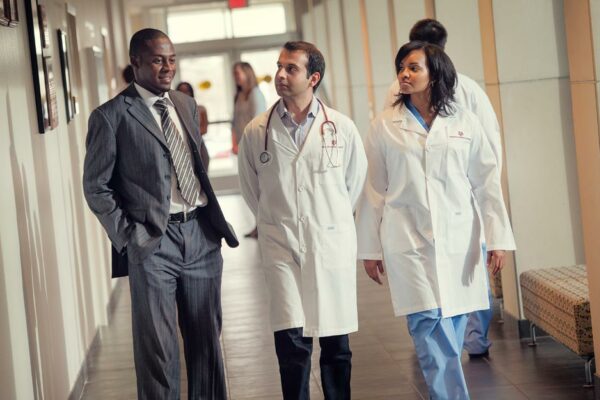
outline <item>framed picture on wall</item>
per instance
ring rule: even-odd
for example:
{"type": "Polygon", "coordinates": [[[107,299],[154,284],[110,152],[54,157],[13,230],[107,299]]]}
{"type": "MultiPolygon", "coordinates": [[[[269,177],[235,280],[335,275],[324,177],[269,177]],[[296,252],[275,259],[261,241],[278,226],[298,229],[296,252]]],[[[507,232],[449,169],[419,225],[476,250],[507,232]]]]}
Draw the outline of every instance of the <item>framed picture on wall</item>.
{"type": "Polygon", "coordinates": [[[18,24],[18,11],[17,0],[0,0],[0,25],[14,27],[18,24]]]}
{"type": "Polygon", "coordinates": [[[8,9],[8,14],[10,17],[9,27],[16,27],[19,21],[19,17],[18,10],[17,0],[4,0],[5,5],[8,9]]]}
{"type": "Polygon", "coordinates": [[[66,32],[58,28],[57,32],[59,49],[59,54],[61,66],[61,73],[65,100],[67,123],[73,119],[75,115],[75,102],[73,98],[72,91],[69,52],[68,43],[69,43],[66,32]]]}
{"type": "Polygon", "coordinates": [[[52,66],[52,52],[49,32],[45,12],[45,5],[43,0],[26,0],[25,4],[27,20],[27,24],[32,70],[33,83],[35,95],[38,126],[38,132],[44,133],[58,126],[58,120],[57,103],[55,81],[52,66]]]}
{"type": "Polygon", "coordinates": [[[0,0],[0,25],[5,26],[9,26],[10,22],[10,12],[8,8],[7,7],[7,1],[3,0],[0,0]]]}

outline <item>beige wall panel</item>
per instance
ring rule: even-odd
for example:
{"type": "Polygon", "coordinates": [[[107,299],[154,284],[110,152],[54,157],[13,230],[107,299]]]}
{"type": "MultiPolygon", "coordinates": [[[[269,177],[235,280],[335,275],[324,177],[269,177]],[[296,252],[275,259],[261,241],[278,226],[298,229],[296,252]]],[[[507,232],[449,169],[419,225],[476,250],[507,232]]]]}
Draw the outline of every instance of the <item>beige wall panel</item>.
{"type": "MultiPolygon", "coordinates": [[[[388,4],[387,0],[368,0],[366,4],[367,21],[369,40],[369,45],[372,69],[372,78],[374,86],[387,85],[394,79],[395,75],[394,60],[395,54],[391,54],[391,45],[390,30],[388,14],[388,4]]],[[[375,108],[378,110],[383,107],[384,100],[376,96],[375,101],[375,108]]]]}
{"type": "Polygon", "coordinates": [[[350,92],[349,88],[346,84],[345,86],[335,86],[334,88],[336,95],[337,102],[333,106],[334,108],[352,119],[353,117],[351,105],[350,100],[350,92]]]}
{"type": "Polygon", "coordinates": [[[301,22],[302,28],[301,26],[303,36],[303,40],[313,43],[315,42],[315,38],[313,26],[313,18],[312,14],[303,14],[301,17],[301,22]]]}
{"type": "Polygon", "coordinates": [[[598,80],[600,76],[600,10],[600,0],[589,0],[590,8],[590,19],[592,27],[592,40],[595,65],[596,80],[598,80]]]}
{"type": "Polygon", "coordinates": [[[351,111],[348,93],[348,66],[346,62],[346,47],[344,43],[346,39],[344,35],[341,15],[340,0],[327,0],[325,4],[328,24],[328,33],[329,55],[326,61],[327,65],[325,75],[332,83],[334,94],[335,104],[332,105],[343,113],[347,115],[351,116],[351,111]]]}
{"type": "Polygon", "coordinates": [[[592,39],[592,34],[589,22],[590,18],[589,2],[581,0],[579,1],[569,2],[565,3],[564,11],[565,17],[565,25],[568,30],[567,41],[569,56],[569,72],[571,82],[594,81],[594,65],[592,39]]]}
{"type": "Polygon", "coordinates": [[[504,122],[505,149],[507,157],[506,167],[510,189],[510,202],[513,227],[517,242],[516,263],[520,272],[535,268],[576,264],[584,261],[583,252],[575,152],[572,131],[571,106],[568,80],[562,79],[509,84],[504,84],[500,87],[504,122]]]}
{"type": "MultiPolygon", "coordinates": [[[[591,82],[585,83],[572,83],[571,88],[573,99],[574,125],[577,152],[582,212],[581,218],[584,235],[587,271],[590,288],[590,295],[592,320],[600,316],[600,292],[595,289],[600,281],[600,235],[598,235],[598,227],[600,223],[600,154],[597,98],[600,85],[591,82]]],[[[600,325],[593,324],[594,338],[600,337],[600,325]]],[[[595,348],[597,352],[600,344],[596,338],[595,348]]]]}
{"type": "Polygon", "coordinates": [[[362,43],[361,22],[359,0],[346,0],[341,2],[343,9],[346,27],[345,36],[348,43],[348,53],[349,61],[351,66],[350,71],[350,80],[353,85],[365,85],[367,81],[363,48],[362,43]]]}
{"type": "Polygon", "coordinates": [[[404,0],[394,0],[394,17],[396,24],[396,31],[398,48],[409,41],[409,32],[413,25],[419,20],[425,18],[426,13],[424,1],[404,0]]]}
{"type": "Polygon", "coordinates": [[[345,35],[348,45],[348,56],[350,79],[352,98],[352,113],[354,121],[361,132],[366,132],[368,128],[370,119],[369,112],[369,101],[367,85],[366,61],[364,58],[363,41],[361,27],[361,21],[359,0],[344,0],[341,3],[345,21],[345,35]]]}
{"type": "Polygon", "coordinates": [[[559,0],[495,0],[493,4],[493,11],[498,61],[499,81],[504,82],[523,81],[568,76],[568,67],[564,29],[563,2],[559,0]]]}
{"type": "MultiPolygon", "coordinates": [[[[481,40],[482,44],[482,52],[484,79],[487,84],[498,84],[498,69],[496,51],[496,42],[494,26],[494,20],[492,4],[492,0],[479,0],[478,5],[479,11],[481,40]]],[[[500,109],[495,108],[497,115],[500,109]]]]}
{"type": "Polygon", "coordinates": [[[446,28],[448,32],[448,41],[446,45],[446,51],[451,58],[457,70],[458,71],[481,83],[484,79],[479,18],[479,13],[477,0],[455,0],[451,1],[443,0],[436,0],[436,17],[446,28]]]}
{"type": "MultiPolygon", "coordinates": [[[[510,253],[506,260],[506,265],[502,271],[503,293],[504,308],[506,312],[516,318],[520,318],[520,292],[518,282],[518,274],[515,263],[515,253],[510,253]]],[[[499,84],[490,84],[485,87],[488,96],[492,105],[498,116],[501,116],[501,97],[499,84]]],[[[507,171],[505,166],[502,172],[502,185],[504,198],[510,213],[509,202],[510,198],[509,193],[507,171]]],[[[504,157],[503,165],[506,166],[506,153],[504,157]]],[[[500,117],[499,122],[502,130],[502,121],[500,117]]]]}
{"type": "Polygon", "coordinates": [[[352,106],[354,111],[354,121],[359,131],[363,137],[365,137],[370,125],[369,109],[368,92],[368,88],[364,85],[353,85],[351,91],[352,89],[352,98],[353,102],[352,106]]]}
{"type": "Polygon", "coordinates": [[[317,46],[324,56],[326,63],[326,72],[322,84],[322,89],[319,89],[322,97],[326,91],[326,99],[332,104],[334,104],[336,100],[336,96],[334,90],[335,81],[334,74],[327,73],[334,70],[328,67],[332,66],[332,60],[330,50],[330,43],[328,35],[328,27],[326,15],[325,4],[321,3],[314,6],[312,15],[314,24],[314,32],[315,36],[313,42],[317,46]]]}

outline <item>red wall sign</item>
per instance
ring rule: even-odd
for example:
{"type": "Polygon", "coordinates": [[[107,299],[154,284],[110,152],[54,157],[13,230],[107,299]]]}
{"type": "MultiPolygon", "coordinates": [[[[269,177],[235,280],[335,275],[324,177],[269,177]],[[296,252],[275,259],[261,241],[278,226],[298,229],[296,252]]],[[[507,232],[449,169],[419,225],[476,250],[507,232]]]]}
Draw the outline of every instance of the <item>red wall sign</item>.
{"type": "Polygon", "coordinates": [[[229,0],[229,6],[231,9],[238,8],[247,7],[247,0],[229,0]]]}

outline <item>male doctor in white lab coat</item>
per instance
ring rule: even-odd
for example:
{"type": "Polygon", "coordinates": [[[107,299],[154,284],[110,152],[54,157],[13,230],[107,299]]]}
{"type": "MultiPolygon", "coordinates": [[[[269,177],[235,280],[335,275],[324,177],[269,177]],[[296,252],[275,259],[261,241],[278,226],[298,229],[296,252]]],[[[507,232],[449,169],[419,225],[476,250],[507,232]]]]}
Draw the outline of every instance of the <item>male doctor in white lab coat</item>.
{"type": "MultiPolygon", "coordinates": [[[[477,82],[464,75],[457,73],[457,83],[454,96],[456,103],[473,112],[477,117],[482,126],[485,136],[493,151],[498,168],[498,173],[501,174],[502,168],[502,144],[499,125],[495,112],[487,95],[477,82]]],[[[492,309],[493,299],[488,283],[488,293],[490,308],[470,313],[465,333],[464,350],[466,350],[471,358],[489,357],[489,349],[492,344],[488,338],[489,327],[493,314],[492,309]]],[[[448,37],[445,27],[438,21],[434,19],[424,19],[415,23],[410,32],[409,37],[411,41],[421,41],[431,43],[444,48],[448,37]]],[[[388,91],[385,104],[385,109],[391,108],[397,98],[400,88],[398,79],[394,79],[388,91]]]]}
{"type": "Polygon", "coordinates": [[[286,43],[279,56],[275,81],[276,89],[281,98],[273,107],[257,117],[246,126],[238,156],[240,182],[243,196],[257,218],[261,256],[270,297],[270,315],[279,365],[284,399],[308,399],[311,355],[313,337],[318,337],[321,349],[320,362],[322,386],[326,399],[350,399],[351,354],[347,334],[357,330],[356,267],[357,249],[353,211],[366,177],[367,162],[361,138],[353,122],[347,117],[323,104],[314,95],[324,75],[325,63],[321,52],[312,44],[300,41],[286,43]]]}

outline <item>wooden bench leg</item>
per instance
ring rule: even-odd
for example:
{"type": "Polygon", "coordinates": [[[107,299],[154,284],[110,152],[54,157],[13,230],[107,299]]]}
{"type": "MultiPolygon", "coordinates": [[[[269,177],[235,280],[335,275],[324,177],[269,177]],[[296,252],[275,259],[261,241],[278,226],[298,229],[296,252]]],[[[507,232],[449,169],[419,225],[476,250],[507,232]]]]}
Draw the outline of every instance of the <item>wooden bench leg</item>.
{"type": "Polygon", "coordinates": [[[530,339],[531,339],[528,345],[529,347],[533,347],[537,346],[536,333],[536,328],[534,323],[530,322],[530,339]]]}
{"type": "Polygon", "coordinates": [[[588,358],[585,363],[585,379],[586,381],[583,387],[588,388],[594,387],[593,381],[592,364],[594,362],[594,358],[593,356],[589,358],[588,358]]]}

